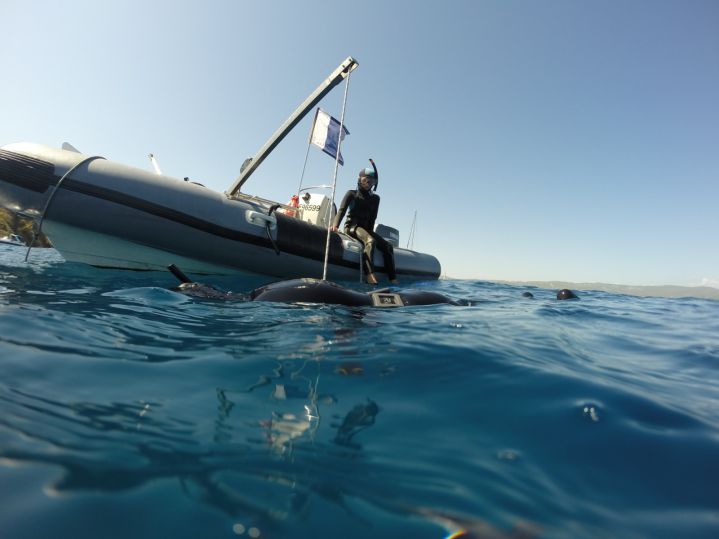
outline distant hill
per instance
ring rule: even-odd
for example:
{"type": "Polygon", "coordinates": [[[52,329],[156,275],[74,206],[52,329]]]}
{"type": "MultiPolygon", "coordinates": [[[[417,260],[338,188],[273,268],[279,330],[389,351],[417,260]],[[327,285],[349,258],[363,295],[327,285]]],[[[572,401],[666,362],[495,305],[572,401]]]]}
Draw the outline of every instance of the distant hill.
{"type": "MultiPolygon", "coordinates": [[[[34,220],[23,216],[11,210],[0,207],[0,237],[4,237],[13,234],[18,234],[28,245],[34,239],[35,224],[34,220]]],[[[41,233],[35,242],[34,247],[50,247],[51,244],[45,235],[41,233]]]]}
{"type": "Polygon", "coordinates": [[[689,297],[719,300],[719,289],[705,286],[697,287],[677,286],[673,285],[651,286],[643,286],[621,285],[602,283],[576,283],[556,281],[528,281],[522,282],[500,281],[492,281],[506,284],[530,286],[551,289],[560,289],[567,288],[573,290],[595,290],[639,296],[670,297],[689,297]]]}

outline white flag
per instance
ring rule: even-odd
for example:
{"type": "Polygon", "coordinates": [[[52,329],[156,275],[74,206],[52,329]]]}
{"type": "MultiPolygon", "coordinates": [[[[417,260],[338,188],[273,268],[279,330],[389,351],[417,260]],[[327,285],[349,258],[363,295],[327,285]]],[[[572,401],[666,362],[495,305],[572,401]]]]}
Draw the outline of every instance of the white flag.
{"type": "MultiPolygon", "coordinates": [[[[325,112],[318,108],[316,114],[313,127],[310,138],[310,142],[321,149],[329,155],[338,160],[340,165],[344,164],[341,152],[337,158],[339,142],[340,126],[340,122],[325,112]]],[[[345,126],[342,126],[342,141],[349,133],[345,126]]]]}

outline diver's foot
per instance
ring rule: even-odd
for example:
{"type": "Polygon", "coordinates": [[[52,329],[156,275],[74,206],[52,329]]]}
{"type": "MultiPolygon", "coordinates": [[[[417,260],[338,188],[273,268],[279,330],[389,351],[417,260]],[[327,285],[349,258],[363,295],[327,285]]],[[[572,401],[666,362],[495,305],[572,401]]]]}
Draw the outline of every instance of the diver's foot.
{"type": "Polygon", "coordinates": [[[395,278],[391,279],[390,278],[389,282],[394,285],[399,284],[399,280],[395,278]]]}
{"type": "Polygon", "coordinates": [[[374,274],[375,273],[368,273],[366,277],[366,282],[369,284],[375,285],[379,282],[374,274]]]}

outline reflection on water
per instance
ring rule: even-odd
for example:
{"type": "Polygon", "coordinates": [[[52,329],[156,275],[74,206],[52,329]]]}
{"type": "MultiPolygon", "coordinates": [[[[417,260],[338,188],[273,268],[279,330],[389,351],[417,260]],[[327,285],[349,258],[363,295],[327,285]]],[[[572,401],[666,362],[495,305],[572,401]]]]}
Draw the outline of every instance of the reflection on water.
{"type": "Polygon", "coordinates": [[[352,441],[355,435],[367,428],[374,425],[376,416],[379,412],[379,406],[373,401],[368,399],[366,403],[355,405],[344,418],[342,422],[337,428],[337,434],[333,441],[339,445],[357,448],[362,447],[357,443],[352,441]]]}
{"type": "MultiPolygon", "coordinates": [[[[402,488],[402,478],[397,472],[362,457],[361,439],[367,429],[375,425],[381,407],[372,399],[351,406],[343,412],[336,396],[319,392],[322,368],[319,362],[303,362],[299,365],[284,361],[241,392],[216,388],[216,414],[212,443],[204,443],[196,434],[203,429],[191,420],[164,415],[162,402],[113,403],[105,404],[50,399],[12,389],[0,393],[4,414],[0,424],[7,431],[33,441],[29,444],[10,443],[0,448],[0,458],[18,462],[52,464],[62,469],[62,475],[45,488],[50,495],[81,491],[106,492],[135,489],[163,478],[176,479],[187,499],[211,506],[232,518],[236,530],[281,534],[287,521],[294,521],[310,510],[314,496],[352,514],[348,500],[363,500],[388,512],[420,518],[451,531],[481,526],[502,536],[500,532],[478,519],[438,512],[396,495],[402,488]],[[269,418],[252,417],[252,410],[245,410],[233,400],[237,396],[262,392],[273,408],[269,418]],[[342,417],[340,423],[326,421],[334,434],[317,436],[325,415],[342,417]],[[379,492],[376,483],[378,477],[393,477],[394,487],[379,492]]],[[[334,372],[327,376],[343,376],[334,372]]]]}

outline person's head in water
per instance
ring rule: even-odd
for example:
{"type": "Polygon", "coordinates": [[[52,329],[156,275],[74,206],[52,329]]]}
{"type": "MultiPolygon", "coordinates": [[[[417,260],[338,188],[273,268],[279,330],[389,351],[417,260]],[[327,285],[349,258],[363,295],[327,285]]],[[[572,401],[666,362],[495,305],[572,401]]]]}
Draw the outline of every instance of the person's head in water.
{"type": "Polygon", "coordinates": [[[377,174],[374,169],[368,167],[360,170],[358,178],[358,188],[365,192],[372,190],[374,188],[376,191],[377,181],[377,174]]]}
{"type": "Polygon", "coordinates": [[[572,291],[568,289],[562,289],[557,292],[557,299],[560,300],[574,299],[578,299],[578,296],[572,291]]]}

